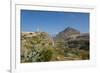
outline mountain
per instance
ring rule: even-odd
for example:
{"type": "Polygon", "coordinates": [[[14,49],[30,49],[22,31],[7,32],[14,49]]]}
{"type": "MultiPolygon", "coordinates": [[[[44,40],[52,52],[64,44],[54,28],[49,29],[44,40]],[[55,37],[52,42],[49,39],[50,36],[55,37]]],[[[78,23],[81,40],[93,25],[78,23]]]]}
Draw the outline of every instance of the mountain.
{"type": "Polygon", "coordinates": [[[89,33],[81,33],[78,37],[77,35],[77,39],[84,39],[89,40],[89,33]]]}
{"type": "Polygon", "coordinates": [[[71,27],[67,27],[67,28],[57,34],[55,38],[54,36],[54,39],[55,43],[62,43],[64,46],[64,44],[67,45],[67,48],[75,48],[84,49],[88,50],[89,48],[89,33],[85,33],[81,32],[78,30],[71,27]]]}
{"type": "Polygon", "coordinates": [[[71,27],[67,27],[67,28],[57,34],[55,38],[56,39],[62,38],[63,39],[68,39],[70,37],[75,37],[79,35],[80,35],[80,31],[71,27]]]}

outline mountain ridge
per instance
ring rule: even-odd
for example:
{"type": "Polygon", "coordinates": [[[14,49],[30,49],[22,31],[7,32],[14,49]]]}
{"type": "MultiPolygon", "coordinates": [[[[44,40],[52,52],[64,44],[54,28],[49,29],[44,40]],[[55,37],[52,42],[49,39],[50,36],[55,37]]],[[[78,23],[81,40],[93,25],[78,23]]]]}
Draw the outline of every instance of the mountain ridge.
{"type": "Polygon", "coordinates": [[[56,39],[62,38],[63,39],[67,39],[71,37],[75,38],[81,36],[89,36],[89,33],[85,33],[81,32],[80,31],[76,29],[71,27],[68,27],[66,28],[62,31],[57,34],[56,37],[53,38],[56,39]]]}

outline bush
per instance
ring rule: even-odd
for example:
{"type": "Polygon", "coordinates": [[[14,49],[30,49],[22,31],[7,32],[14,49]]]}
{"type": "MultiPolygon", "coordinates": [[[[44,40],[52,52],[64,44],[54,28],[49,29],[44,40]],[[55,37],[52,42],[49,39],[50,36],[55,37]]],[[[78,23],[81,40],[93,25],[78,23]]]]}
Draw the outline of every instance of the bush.
{"type": "Polygon", "coordinates": [[[51,48],[53,48],[51,39],[50,38],[49,36],[48,38],[48,34],[44,33],[37,33],[37,35],[35,36],[30,37],[26,37],[24,36],[26,39],[23,40],[22,38],[22,46],[21,50],[22,48],[21,54],[21,62],[37,62],[50,61],[52,57],[52,53],[53,49],[51,48]],[[22,53],[23,50],[25,52],[22,53]]]}
{"type": "Polygon", "coordinates": [[[52,56],[52,50],[50,49],[44,48],[40,54],[36,61],[38,62],[49,61],[51,60],[52,56]]]}

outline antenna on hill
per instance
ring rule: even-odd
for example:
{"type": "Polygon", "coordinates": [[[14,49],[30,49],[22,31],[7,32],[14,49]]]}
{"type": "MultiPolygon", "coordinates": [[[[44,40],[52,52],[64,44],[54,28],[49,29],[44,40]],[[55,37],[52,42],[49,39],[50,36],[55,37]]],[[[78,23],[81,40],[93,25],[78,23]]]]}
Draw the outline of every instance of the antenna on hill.
{"type": "Polygon", "coordinates": [[[38,25],[37,30],[37,32],[40,32],[40,29],[38,25]]]}

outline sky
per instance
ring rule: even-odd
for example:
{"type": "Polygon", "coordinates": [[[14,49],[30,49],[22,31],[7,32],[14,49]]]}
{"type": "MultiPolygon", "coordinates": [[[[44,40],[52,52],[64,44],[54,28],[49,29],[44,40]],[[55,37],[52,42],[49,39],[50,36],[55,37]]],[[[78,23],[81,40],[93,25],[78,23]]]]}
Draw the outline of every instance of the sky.
{"type": "Polygon", "coordinates": [[[38,31],[44,32],[48,32],[50,34],[56,34],[64,30],[65,28],[70,27],[74,28],[80,31],[81,32],[89,32],[89,13],[71,12],[65,12],[51,11],[47,11],[31,10],[21,10],[21,31],[24,32],[36,32],[38,28],[40,30],[38,31]]]}

